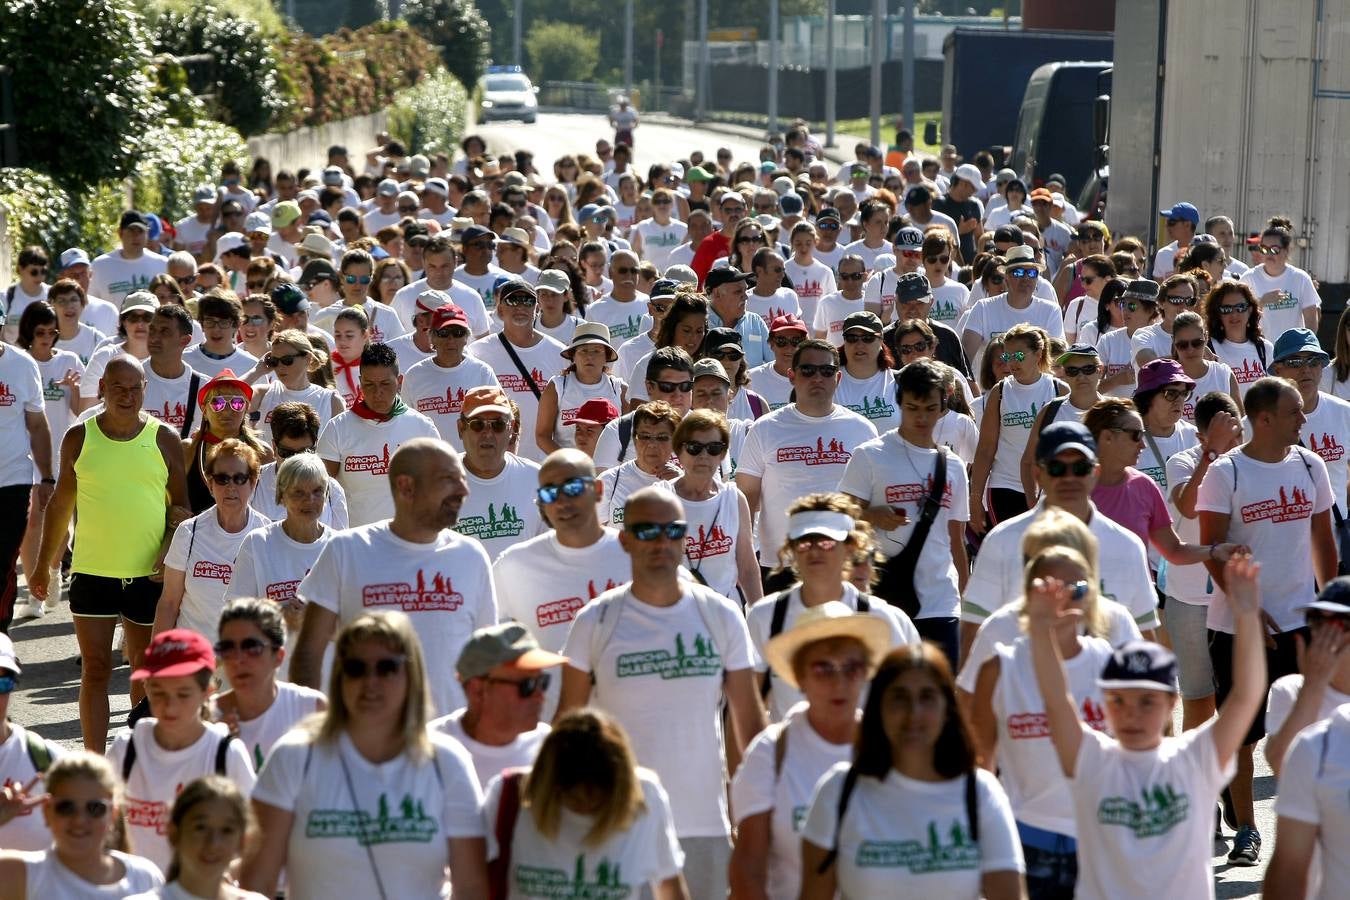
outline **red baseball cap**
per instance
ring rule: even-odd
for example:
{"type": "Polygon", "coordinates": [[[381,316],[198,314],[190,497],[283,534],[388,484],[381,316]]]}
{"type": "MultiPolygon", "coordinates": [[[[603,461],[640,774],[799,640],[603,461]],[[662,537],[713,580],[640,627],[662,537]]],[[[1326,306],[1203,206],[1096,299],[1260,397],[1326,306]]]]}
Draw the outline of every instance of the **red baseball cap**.
{"type": "Polygon", "coordinates": [[[610,400],[604,398],[591,398],[583,403],[578,409],[573,421],[576,424],[589,424],[603,426],[620,416],[616,407],[610,400]]]}
{"type": "Polygon", "coordinates": [[[190,629],[177,628],[164,631],[154,637],[144,651],[142,666],[131,674],[132,681],[155,677],[174,677],[191,675],[204,669],[210,672],[215,672],[216,664],[214,649],[206,637],[190,629]]]}
{"type": "Polygon", "coordinates": [[[809,331],[798,315],[789,313],[775,317],[772,321],[769,327],[770,334],[782,331],[798,331],[804,334],[809,334],[809,331]]]}
{"type": "Polygon", "coordinates": [[[253,387],[238,377],[231,369],[227,368],[208,381],[200,389],[197,397],[198,407],[205,407],[207,397],[212,390],[224,387],[233,387],[241,391],[246,399],[251,401],[253,396],[253,387]]]}
{"type": "Polygon", "coordinates": [[[446,304],[432,311],[431,329],[438,329],[457,324],[468,328],[469,324],[466,313],[459,306],[452,304],[446,304]]]}

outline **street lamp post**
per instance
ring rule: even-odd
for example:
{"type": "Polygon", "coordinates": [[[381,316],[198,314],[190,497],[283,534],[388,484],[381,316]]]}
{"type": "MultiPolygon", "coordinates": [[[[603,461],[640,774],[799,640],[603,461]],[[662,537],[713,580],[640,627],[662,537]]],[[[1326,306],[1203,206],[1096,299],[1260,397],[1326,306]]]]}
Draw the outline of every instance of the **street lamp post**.
{"type": "Polygon", "coordinates": [[[701,121],[705,119],[709,100],[708,95],[709,89],[708,4],[708,0],[699,0],[699,58],[697,84],[696,120],[701,121]]]}
{"type": "Polygon", "coordinates": [[[778,132],[778,86],[781,44],[779,30],[779,0],[770,0],[769,8],[770,52],[768,75],[768,131],[772,134],[778,132]]]}
{"type": "Polygon", "coordinates": [[[626,0],[625,9],[624,56],[624,73],[625,93],[631,100],[633,88],[633,58],[634,0],[626,0]]]}
{"type": "Polygon", "coordinates": [[[513,18],[513,63],[517,66],[522,66],[522,34],[523,0],[515,0],[513,18]]]}
{"type": "Polygon", "coordinates": [[[904,10],[903,51],[904,55],[902,67],[903,81],[902,108],[903,127],[914,131],[915,127],[915,100],[915,43],[915,0],[906,0],[904,10]]]}
{"type": "Polygon", "coordinates": [[[835,147],[836,107],[836,63],[834,29],[836,9],[836,0],[827,0],[826,11],[826,64],[825,87],[826,147],[835,147]]]}
{"type": "Polygon", "coordinates": [[[871,121],[871,144],[880,145],[880,132],[882,77],[882,32],[885,26],[885,0],[874,0],[873,6],[871,42],[871,83],[869,113],[871,121]]]}

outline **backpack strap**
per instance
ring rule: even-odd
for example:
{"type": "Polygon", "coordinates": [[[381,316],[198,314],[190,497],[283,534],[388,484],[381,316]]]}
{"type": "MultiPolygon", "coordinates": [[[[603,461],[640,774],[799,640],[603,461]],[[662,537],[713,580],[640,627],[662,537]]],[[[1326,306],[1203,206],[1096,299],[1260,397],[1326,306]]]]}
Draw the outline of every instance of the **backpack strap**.
{"type": "Polygon", "coordinates": [[[872,599],[869,594],[859,593],[857,597],[856,611],[860,613],[865,613],[870,612],[872,605],[872,599]]]}
{"type": "Polygon", "coordinates": [[[197,405],[197,397],[201,381],[200,373],[192,371],[189,381],[187,404],[186,404],[183,424],[180,429],[180,436],[184,441],[190,438],[197,405]]]}
{"type": "Polygon", "coordinates": [[[122,764],[121,776],[124,784],[128,783],[137,755],[136,746],[134,742],[134,734],[129,737],[122,764]]]}
{"type": "Polygon", "coordinates": [[[613,636],[622,608],[624,592],[620,591],[613,594],[599,597],[592,601],[597,607],[597,621],[592,631],[589,647],[590,651],[591,681],[595,682],[594,670],[598,663],[601,654],[613,636]]]}
{"type": "Polygon", "coordinates": [[[1044,413],[1038,435],[1043,432],[1046,427],[1054,422],[1061,408],[1067,400],[1067,396],[1059,396],[1050,401],[1043,407],[1044,413]]]}
{"type": "Polygon", "coordinates": [[[226,734],[222,740],[218,743],[216,750],[214,764],[214,773],[223,777],[227,777],[227,763],[229,747],[235,739],[234,734],[226,734]]]}
{"type": "Polygon", "coordinates": [[[489,900],[506,900],[509,894],[510,859],[515,827],[521,807],[521,790],[525,769],[509,769],[502,773],[499,802],[494,827],[494,834],[497,844],[497,857],[488,863],[489,891],[489,900]]]}
{"type": "Polygon", "coordinates": [[[774,738],[774,768],[775,782],[781,774],[787,750],[789,720],[783,720],[774,738]]]}
{"type": "Polygon", "coordinates": [[[835,833],[833,845],[827,853],[817,869],[817,874],[824,874],[837,860],[842,825],[851,795],[855,789],[859,774],[855,766],[850,766],[845,775],[837,806],[835,833]]]}
{"type": "Polygon", "coordinates": [[[968,820],[968,832],[972,843],[978,844],[979,836],[979,827],[976,768],[972,766],[967,774],[965,782],[965,803],[968,820]]]}
{"type": "Polygon", "coordinates": [[[718,602],[720,595],[700,585],[691,585],[690,589],[696,602],[699,613],[718,653],[722,660],[724,676],[726,671],[724,654],[728,646],[730,637],[725,626],[721,608],[718,602]]]}
{"type": "Polygon", "coordinates": [[[629,413],[619,418],[618,423],[619,449],[616,464],[622,464],[626,455],[627,449],[631,441],[633,428],[633,414],[629,413]]]}
{"type": "MultiPolygon", "coordinates": [[[[542,390],[533,377],[530,370],[526,368],[514,347],[506,337],[504,332],[498,332],[498,338],[521,376],[537,400],[541,398],[542,390]]],[[[373,316],[371,322],[373,326],[373,316]]]]}
{"type": "MultiPolygon", "coordinates": [[[[785,622],[790,595],[790,589],[780,592],[775,599],[768,638],[765,642],[772,639],[782,632],[785,622]]],[[[761,681],[760,698],[766,700],[771,691],[771,670],[766,668],[761,681]]]]}
{"type": "Polygon", "coordinates": [[[25,729],[24,733],[27,753],[37,773],[45,773],[52,763],[52,750],[45,740],[30,730],[25,729]]]}

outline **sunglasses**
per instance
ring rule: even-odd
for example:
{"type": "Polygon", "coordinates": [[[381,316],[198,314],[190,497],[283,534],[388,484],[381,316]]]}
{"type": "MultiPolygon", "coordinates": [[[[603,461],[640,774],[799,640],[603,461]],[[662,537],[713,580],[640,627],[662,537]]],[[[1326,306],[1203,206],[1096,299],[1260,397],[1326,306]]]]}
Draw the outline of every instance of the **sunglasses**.
{"type": "Polygon", "coordinates": [[[536,496],[541,503],[548,505],[557,501],[559,495],[570,498],[580,497],[595,480],[593,477],[574,477],[557,484],[541,485],[536,491],[536,496]]]}
{"type": "Polygon", "coordinates": [[[1275,246],[1261,245],[1255,248],[1260,255],[1269,256],[1279,255],[1285,249],[1281,246],[1275,246]]]}
{"type": "Polygon", "coordinates": [[[1165,298],[1168,303],[1175,306],[1181,306],[1194,307],[1197,302],[1197,298],[1192,295],[1165,295],[1165,298]]]}
{"type": "Polygon", "coordinates": [[[1313,368],[1318,369],[1323,368],[1326,364],[1326,360],[1318,356],[1294,356],[1279,361],[1279,365],[1295,369],[1302,368],[1313,368]]]}
{"type": "Polygon", "coordinates": [[[1100,279],[1094,276],[1085,276],[1087,275],[1081,277],[1081,280],[1084,286],[1090,286],[1096,283],[1100,279]]]}
{"type": "Polygon", "coordinates": [[[373,672],[376,677],[383,679],[393,677],[403,670],[406,662],[406,657],[399,655],[380,658],[370,665],[363,660],[354,658],[343,660],[341,666],[341,672],[345,677],[355,680],[363,679],[373,672]]]}
{"type": "Polygon", "coordinates": [[[1053,478],[1060,478],[1070,473],[1075,477],[1085,477],[1091,474],[1094,468],[1094,464],[1087,460],[1077,460],[1071,463],[1055,459],[1051,459],[1042,464],[1047,475],[1053,478]]]}
{"type": "Polygon", "coordinates": [[[1086,364],[1079,366],[1064,366],[1064,371],[1066,376],[1071,377],[1088,376],[1096,374],[1100,369],[1099,364],[1086,364]]]}
{"type": "Polygon", "coordinates": [[[674,541],[684,539],[687,533],[687,522],[680,520],[667,523],[633,523],[626,526],[626,530],[637,540],[641,542],[651,542],[663,538],[674,541]]]}
{"type": "Polygon", "coordinates": [[[639,270],[635,267],[615,267],[614,270],[615,274],[620,275],[632,275],[637,273],[639,270]]]}
{"type": "Polygon", "coordinates": [[[217,396],[208,401],[208,404],[213,411],[219,412],[223,412],[227,407],[236,412],[242,412],[246,407],[248,402],[243,396],[233,396],[229,397],[217,396]]]}
{"type": "Polygon", "coordinates": [[[180,277],[174,278],[179,285],[188,286],[195,284],[197,280],[197,276],[195,274],[190,276],[180,277]]]}
{"type": "Polygon", "coordinates": [[[864,678],[868,669],[864,663],[852,661],[841,664],[837,664],[824,660],[818,660],[811,663],[807,668],[813,677],[823,680],[833,680],[837,678],[842,678],[847,681],[855,681],[864,678]]]}
{"type": "Polygon", "coordinates": [[[647,433],[637,432],[634,436],[638,441],[647,442],[665,443],[672,440],[672,435],[665,433],[647,433]]]}
{"type": "Polygon", "coordinates": [[[864,333],[851,332],[844,334],[844,341],[850,344],[862,343],[869,344],[876,342],[880,336],[874,332],[862,332],[864,333]]]}
{"type": "Polygon", "coordinates": [[[865,277],[865,273],[840,273],[838,277],[840,281],[860,281],[865,277]]]}
{"type": "Polygon", "coordinates": [[[1005,363],[1013,361],[1019,362],[1024,362],[1027,357],[1026,351],[1013,351],[1011,352],[1005,351],[1000,354],[1000,360],[1005,363]]]}
{"type": "Polygon", "coordinates": [[[518,695],[520,699],[527,699],[539,693],[546,691],[551,681],[551,673],[544,672],[521,679],[511,679],[486,676],[485,680],[490,683],[515,685],[518,695]]]}
{"type": "Polygon", "coordinates": [[[652,204],[655,205],[667,206],[672,205],[672,201],[669,199],[658,199],[652,201],[652,204]]]}
{"type": "Polygon", "coordinates": [[[930,348],[930,342],[925,340],[920,342],[912,344],[899,344],[897,347],[899,354],[904,357],[925,352],[930,348]]]}
{"type": "Polygon", "coordinates": [[[1122,310],[1128,312],[1135,312],[1144,307],[1142,303],[1134,301],[1117,300],[1115,305],[1122,310]]]}
{"type": "Polygon", "coordinates": [[[1001,285],[1005,283],[1005,279],[1002,274],[994,273],[987,276],[991,285],[1001,285]]]}
{"type": "MultiPolygon", "coordinates": [[[[418,207],[411,205],[407,205],[403,206],[399,206],[397,210],[401,213],[410,214],[416,214],[418,207]]],[[[512,206],[517,206],[513,202],[512,206]]],[[[522,206],[525,204],[518,204],[522,206]]]]}
{"type": "Polygon", "coordinates": [[[1206,340],[1199,338],[1190,340],[1174,340],[1174,348],[1178,350],[1188,350],[1199,349],[1205,346],[1206,340]]]}
{"type": "MultiPolygon", "coordinates": [[[[495,240],[483,240],[479,241],[474,241],[463,244],[464,249],[487,250],[491,250],[495,245],[495,240]]],[[[603,216],[597,219],[593,219],[593,221],[604,221],[603,216]]]]}
{"type": "Polygon", "coordinates": [[[819,535],[806,535],[792,540],[792,546],[796,551],[807,550],[814,548],[826,551],[833,549],[839,542],[835,539],[819,535]]]}
{"type": "Polygon", "coordinates": [[[101,819],[108,814],[110,807],[108,802],[101,800],[94,800],[86,801],[82,804],[70,799],[62,799],[54,802],[51,807],[54,814],[63,819],[73,818],[81,813],[92,819],[101,819]]]}
{"type": "Polygon", "coordinates": [[[950,263],[951,259],[950,255],[943,255],[939,256],[931,256],[925,257],[925,262],[929,264],[939,264],[946,265],[950,263]]]}
{"type": "Polygon", "coordinates": [[[771,338],[773,345],[779,348],[796,347],[805,341],[805,337],[791,338],[778,336],[771,338]]]}
{"type": "Polygon", "coordinates": [[[1134,428],[1115,426],[1110,426],[1108,430],[1128,436],[1132,442],[1137,443],[1143,442],[1144,430],[1134,428]]]}
{"type": "Polygon", "coordinates": [[[685,442],[683,449],[693,456],[699,456],[706,450],[710,456],[721,456],[727,449],[727,443],[722,441],[701,442],[689,440],[685,442]]]}
{"type": "Polygon", "coordinates": [[[808,378],[812,378],[818,375],[827,378],[832,378],[839,372],[839,366],[832,364],[801,364],[794,369],[801,377],[808,378]]]}
{"type": "Polygon", "coordinates": [[[1007,270],[1007,274],[1014,278],[1035,279],[1039,274],[1039,270],[1033,267],[1015,267],[1007,270]]]}
{"type": "Polygon", "coordinates": [[[39,266],[35,267],[31,267],[27,270],[30,275],[38,276],[47,274],[48,270],[47,266],[39,266]]]}
{"type": "Polygon", "coordinates": [[[1230,305],[1219,305],[1218,310],[1221,315],[1246,314],[1250,308],[1250,304],[1244,302],[1230,305]]]}
{"type": "Polygon", "coordinates": [[[6,694],[10,693],[16,688],[18,681],[17,676],[9,675],[0,676],[0,694],[6,694]]]}
{"type": "Polygon", "coordinates": [[[298,353],[286,354],[288,355],[278,356],[269,354],[264,357],[264,363],[267,367],[272,368],[288,366],[292,365],[296,360],[309,354],[298,353]]]}
{"type": "Polygon", "coordinates": [[[1177,218],[1167,218],[1166,223],[1170,226],[1180,224],[1189,220],[1177,218]]]}
{"type": "Polygon", "coordinates": [[[490,428],[493,433],[501,434],[508,430],[510,426],[506,420],[498,418],[490,419],[479,419],[475,418],[467,421],[466,426],[474,432],[481,433],[486,429],[490,428]]]}
{"type": "Polygon", "coordinates": [[[443,339],[460,338],[466,338],[469,333],[467,329],[460,327],[449,326],[431,330],[436,337],[443,339]]]}
{"type": "Polygon", "coordinates": [[[693,380],[678,382],[673,382],[657,381],[651,382],[662,394],[671,394],[677,391],[681,393],[688,393],[692,391],[693,387],[693,380]]]}
{"type": "Polygon", "coordinates": [[[274,448],[276,456],[280,460],[284,460],[302,453],[315,453],[317,449],[313,446],[306,447],[302,449],[295,449],[282,447],[278,444],[274,448]]]}
{"type": "Polygon", "coordinates": [[[232,328],[236,326],[236,322],[231,319],[225,319],[213,317],[207,317],[200,320],[204,329],[228,328],[232,328]]]}
{"type": "Polygon", "coordinates": [[[219,640],[214,646],[214,650],[218,658],[227,659],[233,658],[238,651],[249,657],[259,657],[268,649],[277,649],[275,645],[257,638],[250,637],[238,642],[231,640],[219,640]]]}
{"type": "Polygon", "coordinates": [[[1161,396],[1168,402],[1175,402],[1189,397],[1193,392],[1193,388],[1168,388],[1161,391],[1161,396]]]}
{"type": "Polygon", "coordinates": [[[827,223],[817,223],[817,230],[833,232],[839,231],[841,226],[839,224],[827,223]]]}
{"type": "Polygon", "coordinates": [[[1350,629],[1350,616],[1341,615],[1314,610],[1309,610],[1305,615],[1305,621],[1309,626],[1329,625],[1343,631],[1350,629]]]}
{"type": "Polygon", "coordinates": [[[743,243],[748,242],[763,243],[766,239],[761,235],[745,235],[740,238],[738,242],[743,243]]]}
{"type": "Polygon", "coordinates": [[[903,258],[910,259],[918,258],[922,255],[920,250],[901,250],[900,253],[903,258]]]}
{"type": "Polygon", "coordinates": [[[252,477],[247,473],[237,473],[233,474],[221,473],[213,473],[209,476],[211,481],[218,486],[225,486],[232,483],[241,486],[249,483],[252,477]]]}
{"type": "Polygon", "coordinates": [[[499,299],[503,305],[514,307],[527,307],[536,305],[536,299],[522,292],[518,292],[499,299]]]}
{"type": "Polygon", "coordinates": [[[668,304],[660,304],[649,301],[649,305],[653,313],[658,316],[664,316],[669,311],[670,305],[668,304]]]}
{"type": "Polygon", "coordinates": [[[344,278],[345,282],[350,285],[358,284],[365,285],[369,285],[373,278],[369,275],[355,276],[357,275],[346,275],[344,278]]]}

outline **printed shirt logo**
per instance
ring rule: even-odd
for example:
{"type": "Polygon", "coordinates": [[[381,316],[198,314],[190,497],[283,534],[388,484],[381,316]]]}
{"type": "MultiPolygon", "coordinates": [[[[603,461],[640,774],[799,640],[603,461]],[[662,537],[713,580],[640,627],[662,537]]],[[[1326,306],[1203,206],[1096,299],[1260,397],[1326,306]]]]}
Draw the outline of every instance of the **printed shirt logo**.
{"type": "Polygon", "coordinates": [[[928,316],[929,320],[946,321],[952,321],[958,318],[959,313],[955,303],[949,300],[941,300],[935,299],[928,316]]]}
{"type": "Polygon", "coordinates": [[[279,603],[293,600],[296,595],[296,591],[301,579],[271,583],[266,586],[265,592],[268,599],[279,603]]]}
{"type": "MultiPolygon", "coordinates": [[[[512,373],[498,374],[497,378],[503,390],[515,393],[527,393],[534,394],[526,380],[517,372],[512,373]]],[[[532,368],[530,374],[532,379],[536,385],[543,385],[549,380],[538,368],[532,368]]]]}
{"type": "Polygon", "coordinates": [[[194,565],[192,572],[192,577],[204,580],[218,580],[228,585],[232,574],[232,564],[218,563],[206,560],[199,560],[194,565]]]}
{"type": "Polygon", "coordinates": [[[65,397],[65,389],[59,382],[54,379],[48,379],[47,383],[44,388],[44,399],[48,401],[62,401],[65,397]]]}
{"type": "Polygon", "coordinates": [[[381,455],[347,456],[343,461],[343,470],[349,472],[362,472],[374,475],[387,475],[389,470],[390,452],[387,441],[383,446],[383,451],[381,455]]]}
{"type": "Polygon", "coordinates": [[[457,532],[483,540],[519,536],[525,528],[525,523],[520,517],[516,508],[508,503],[503,503],[499,516],[494,503],[490,503],[486,517],[480,515],[460,518],[454,528],[457,532]]]}
{"type": "Polygon", "coordinates": [[[306,824],[306,838],[355,838],[362,847],[388,843],[429,843],[439,830],[437,822],[426,814],[420,799],[414,800],[410,794],[405,794],[399,804],[398,815],[391,815],[387,795],[380,793],[377,814],[373,816],[363,810],[314,810],[309,813],[306,824]]]}
{"type": "Polygon", "coordinates": [[[803,279],[800,285],[796,286],[796,291],[799,298],[814,298],[819,297],[823,294],[822,285],[819,280],[803,279]]]}
{"type": "Polygon", "coordinates": [[[894,405],[882,397],[877,396],[871,397],[864,396],[860,405],[847,405],[848,409],[868,419],[884,419],[894,417],[896,412],[894,405]]]}
{"type": "Polygon", "coordinates": [[[1242,366],[1231,369],[1240,385],[1253,383],[1260,378],[1266,375],[1264,368],[1258,363],[1249,358],[1243,360],[1242,366]]]}
{"type": "Polygon", "coordinates": [[[659,649],[622,654],[616,659],[616,676],[621,678],[658,674],[663,680],[691,677],[721,676],[722,668],[721,660],[710,639],[700,633],[694,637],[692,653],[687,652],[683,635],[677,633],[675,637],[675,652],[672,656],[669,650],[659,649]]]}
{"type": "Polygon", "coordinates": [[[916,840],[902,841],[862,841],[856,852],[855,863],[860,867],[883,868],[905,868],[914,875],[951,871],[978,869],[980,862],[980,849],[970,838],[961,822],[953,820],[948,833],[950,841],[944,844],[940,838],[936,821],[930,821],[928,825],[928,841],[926,845],[916,840]]]}
{"type": "Polygon", "coordinates": [[[686,555],[691,561],[704,559],[725,554],[731,551],[734,543],[733,539],[725,533],[721,526],[714,524],[711,529],[705,533],[704,525],[699,526],[697,535],[690,534],[686,536],[686,555]]]}
{"type": "Polygon", "coordinates": [[[1316,434],[1310,434],[1306,442],[1307,446],[1321,457],[1324,461],[1329,463],[1339,461],[1344,458],[1344,448],[1334,436],[1323,431],[1320,443],[1316,434]]]}
{"type": "Polygon", "coordinates": [[[423,570],[418,569],[415,587],[406,582],[394,582],[364,585],[362,599],[364,607],[399,607],[403,612],[443,611],[454,612],[463,605],[463,595],[454,591],[450,577],[436,573],[428,587],[423,570]]]}
{"type": "Polygon", "coordinates": [[[822,437],[818,436],[815,446],[797,446],[780,448],[777,452],[776,458],[778,462],[801,463],[808,466],[825,465],[846,465],[851,457],[851,453],[846,449],[840,440],[833,438],[826,444],[822,437]]]}
{"type": "Polygon", "coordinates": [[[638,335],[641,323],[641,315],[629,315],[621,322],[617,322],[609,326],[611,338],[611,343],[617,344],[620,340],[630,339],[638,335]]]}
{"type": "Polygon", "coordinates": [[[16,401],[16,395],[11,391],[6,383],[0,381],[0,407],[5,407],[12,406],[16,401]]]}
{"type": "MultiPolygon", "coordinates": [[[[926,476],[923,483],[893,484],[885,488],[886,504],[909,503],[923,504],[931,494],[933,478],[931,474],[926,476]]],[[[942,507],[947,509],[951,507],[952,487],[949,482],[944,489],[942,499],[942,507]]]]}
{"type": "MultiPolygon", "coordinates": [[[[1025,740],[1049,738],[1050,732],[1046,712],[1037,712],[1013,714],[1008,717],[1007,726],[1010,738],[1014,740],[1025,740]]],[[[1079,712],[1083,722],[1095,731],[1106,731],[1105,711],[1101,705],[1093,702],[1091,698],[1085,698],[1079,712]]]]}
{"type": "Polygon", "coordinates": [[[1271,303],[1263,304],[1263,310],[1276,310],[1291,309],[1298,306],[1297,298],[1290,292],[1286,290],[1280,290],[1275,292],[1278,298],[1275,302],[1271,303]]]}
{"type": "Polygon", "coordinates": [[[1280,486],[1278,500],[1273,498],[1250,504],[1241,508],[1242,522],[1247,523],[1269,520],[1276,523],[1293,521],[1308,518],[1312,515],[1313,503],[1302,489],[1296,486],[1287,492],[1285,486],[1280,486]]]}
{"type": "Polygon", "coordinates": [[[458,414],[461,410],[463,400],[466,392],[463,387],[457,388],[447,387],[444,396],[421,397],[416,400],[415,408],[418,412],[434,414],[458,414]]]}
{"type": "Polygon", "coordinates": [[[1003,427],[1021,427],[1029,430],[1034,423],[1038,410],[1037,404],[1033,402],[1028,410],[1003,410],[1001,419],[1003,427]]]}
{"type": "Polygon", "coordinates": [[[163,802],[138,800],[129,796],[125,798],[127,824],[131,827],[151,829],[161,836],[166,834],[169,821],[169,805],[163,802]]]}
{"type": "Polygon", "coordinates": [[[631,895],[633,888],[622,880],[620,865],[603,858],[597,864],[592,878],[586,878],[584,854],[577,854],[574,872],[570,879],[564,870],[532,866],[516,865],[513,872],[516,888],[512,893],[532,897],[558,898],[558,900],[623,900],[631,895]]]}
{"type": "MultiPolygon", "coordinates": [[[[576,612],[587,603],[579,597],[574,596],[544,603],[536,608],[536,620],[539,627],[569,624],[575,617],[576,612]]],[[[597,590],[594,579],[588,581],[588,599],[595,599],[599,593],[609,590],[617,586],[613,579],[607,579],[604,588],[597,590]]]]}
{"type": "Polygon", "coordinates": [[[1123,826],[1131,830],[1136,838],[1150,838],[1165,834],[1178,824],[1186,820],[1189,810],[1189,797],[1184,794],[1178,794],[1170,784],[1145,787],[1141,790],[1141,802],[1123,797],[1104,797],[1099,804],[1097,815],[1099,824],[1123,826]]]}
{"type": "Polygon", "coordinates": [[[1160,487],[1166,496],[1167,485],[1167,481],[1165,468],[1161,466],[1149,466],[1145,467],[1139,467],[1138,471],[1146,475],[1160,487]]]}
{"type": "Polygon", "coordinates": [[[135,291],[147,289],[151,280],[149,276],[143,275],[135,275],[127,280],[109,282],[107,287],[108,299],[117,302],[124,299],[126,295],[135,291]]]}
{"type": "Polygon", "coordinates": [[[153,409],[149,408],[145,410],[149,415],[166,424],[179,428],[184,424],[186,412],[184,405],[180,402],[171,406],[166,399],[161,409],[153,409]]]}

